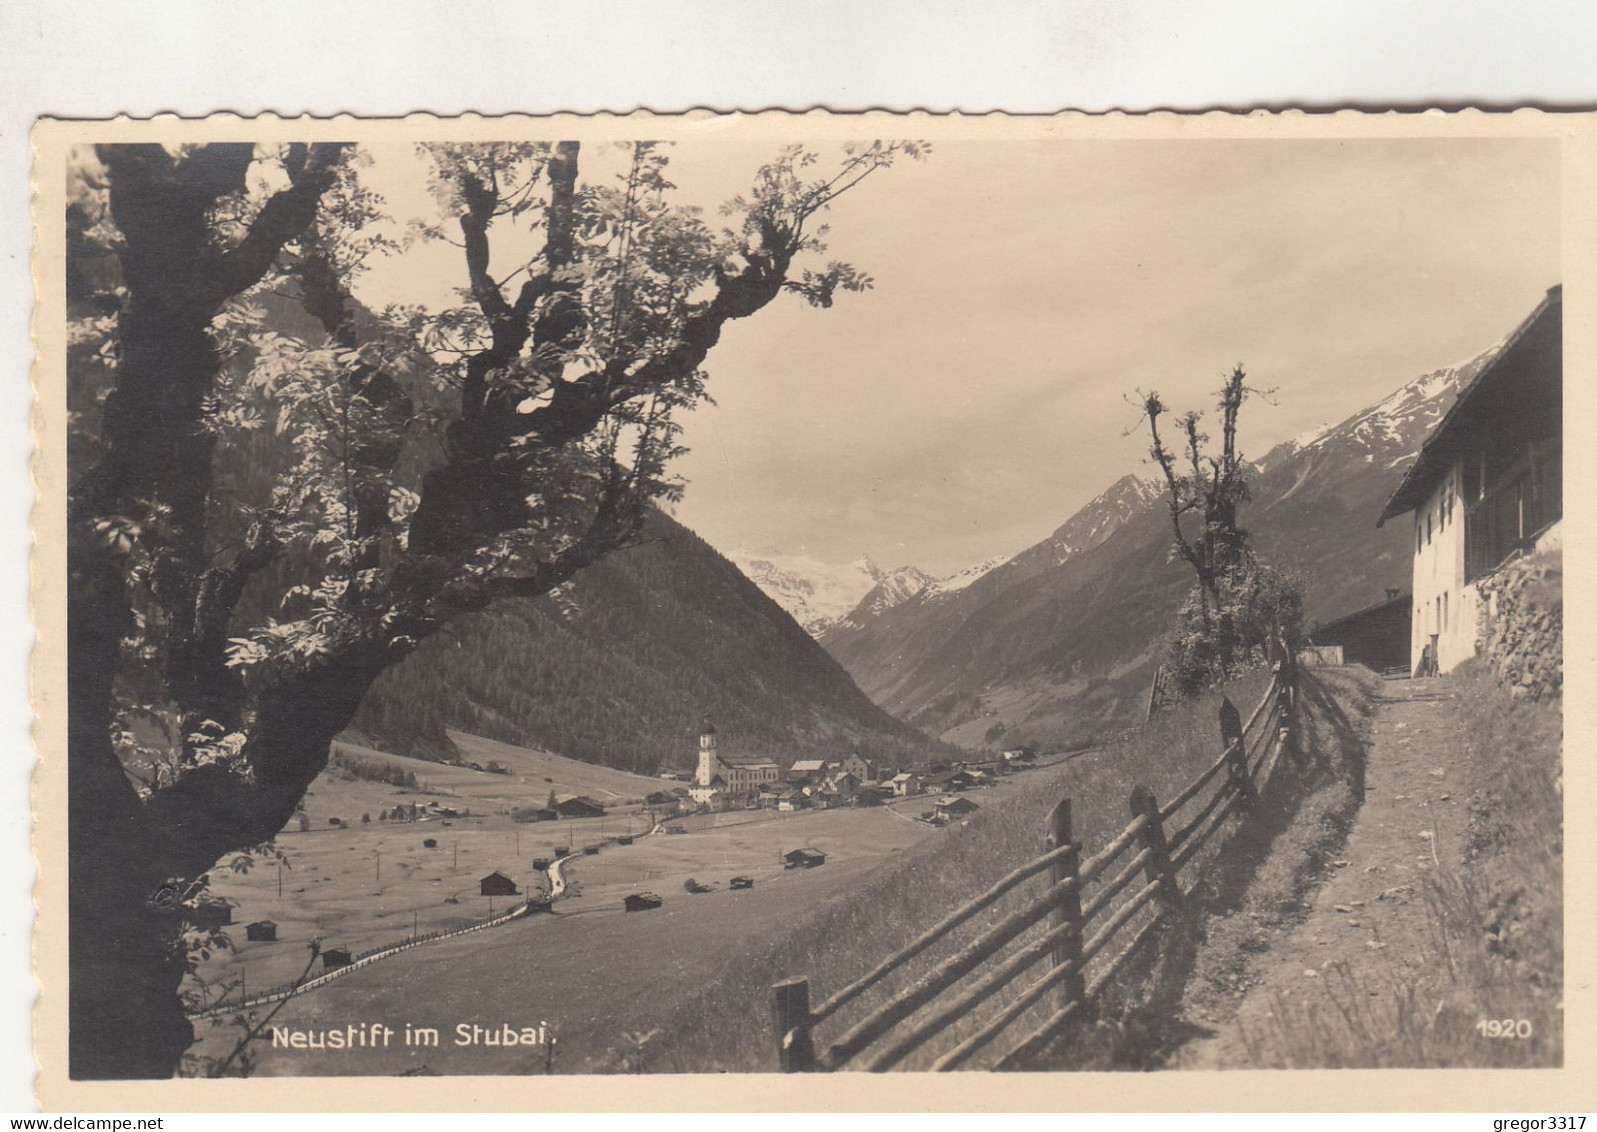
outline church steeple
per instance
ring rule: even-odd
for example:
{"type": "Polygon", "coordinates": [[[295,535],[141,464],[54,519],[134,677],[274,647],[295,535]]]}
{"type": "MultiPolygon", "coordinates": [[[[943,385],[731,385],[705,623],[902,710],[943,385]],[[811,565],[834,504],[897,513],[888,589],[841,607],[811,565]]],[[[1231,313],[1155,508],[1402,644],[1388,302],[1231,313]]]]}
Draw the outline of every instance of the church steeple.
{"type": "Polygon", "coordinates": [[[714,726],[706,720],[701,729],[698,760],[694,783],[701,786],[709,786],[720,771],[717,751],[716,732],[714,726]]]}

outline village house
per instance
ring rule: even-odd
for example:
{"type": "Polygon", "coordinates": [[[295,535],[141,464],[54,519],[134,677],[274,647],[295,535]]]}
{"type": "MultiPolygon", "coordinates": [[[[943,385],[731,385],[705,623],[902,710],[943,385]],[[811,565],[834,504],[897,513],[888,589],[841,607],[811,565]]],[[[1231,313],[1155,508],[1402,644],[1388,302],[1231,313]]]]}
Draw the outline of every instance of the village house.
{"type": "Polygon", "coordinates": [[[320,954],[324,971],[329,971],[349,966],[352,961],[352,953],[346,948],[327,948],[322,950],[320,954]]]}
{"type": "Polygon", "coordinates": [[[941,793],[955,788],[956,771],[945,767],[940,769],[934,769],[922,777],[922,792],[931,793],[941,793]]]}
{"type": "Polygon", "coordinates": [[[944,821],[965,816],[978,810],[978,804],[965,797],[945,797],[938,800],[934,807],[934,814],[937,819],[944,821]]]}
{"type": "Polygon", "coordinates": [[[790,767],[787,774],[788,781],[798,783],[818,780],[825,772],[827,768],[827,763],[820,759],[796,760],[790,767]]]}
{"type": "Polygon", "coordinates": [[[636,893],[625,896],[623,901],[625,912],[647,911],[660,908],[663,902],[662,898],[653,893],[636,893]]]}
{"type": "Polygon", "coordinates": [[[861,780],[852,773],[840,772],[831,775],[822,783],[821,795],[835,803],[845,803],[852,800],[861,787],[861,780]]]}
{"type": "Polygon", "coordinates": [[[776,760],[759,756],[733,756],[721,754],[718,749],[716,730],[707,722],[700,735],[698,766],[688,795],[698,804],[718,807],[746,804],[756,799],[761,785],[776,782],[782,775],[776,760]]]}
{"type": "Polygon", "coordinates": [[[922,783],[920,776],[909,772],[902,772],[889,779],[888,784],[895,796],[904,797],[915,795],[921,793],[922,783]]]}
{"type": "Polygon", "coordinates": [[[777,791],[776,807],[781,813],[810,808],[811,800],[801,787],[790,784],[777,791]]]}
{"type": "Polygon", "coordinates": [[[967,769],[962,767],[939,776],[941,788],[945,790],[967,790],[982,784],[988,779],[980,772],[967,769]]]}
{"type": "Polygon", "coordinates": [[[1410,661],[1416,674],[1428,665],[1444,673],[1475,654],[1481,609],[1477,584],[1509,559],[1534,550],[1560,547],[1562,508],[1562,288],[1556,285],[1460,394],[1430,435],[1385,507],[1379,522],[1413,513],[1414,541],[1410,661]]]}
{"type": "Polygon", "coordinates": [[[858,780],[863,781],[870,779],[871,775],[870,763],[856,752],[850,754],[838,762],[837,769],[845,773],[854,775],[858,780]]]}

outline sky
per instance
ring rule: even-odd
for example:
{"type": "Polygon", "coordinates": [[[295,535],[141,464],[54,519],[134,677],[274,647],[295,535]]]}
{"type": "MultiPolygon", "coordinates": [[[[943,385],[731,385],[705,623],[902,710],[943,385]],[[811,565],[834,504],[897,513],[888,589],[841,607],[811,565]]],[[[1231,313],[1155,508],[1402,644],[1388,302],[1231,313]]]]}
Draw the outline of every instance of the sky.
{"type": "MultiPolygon", "coordinates": [[[[707,363],[713,400],[683,419],[689,453],[676,468],[689,483],[677,516],[726,553],[802,555],[837,564],[867,554],[882,567],[912,564],[939,576],[1035,544],[1122,474],[1150,474],[1134,393],[1155,388],[1173,408],[1209,408],[1225,374],[1239,362],[1274,402],[1250,401],[1240,423],[1242,451],[1260,457],[1277,442],[1357,412],[1422,373],[1475,356],[1510,332],[1559,278],[1559,186],[1556,142],[1465,138],[1441,140],[1124,140],[942,141],[927,159],[876,174],[832,209],[828,254],[869,272],[877,286],[819,311],[788,295],[746,321],[730,324],[707,363]]],[[[684,199],[708,208],[744,188],[769,147],[695,139],[674,147],[671,171],[684,199]]],[[[464,277],[458,250],[442,245],[374,268],[361,297],[435,303],[464,277]]],[[[397,202],[419,169],[407,152],[376,152],[371,182],[397,202]]],[[[584,175],[607,176],[615,156],[584,153],[584,175]]]]}

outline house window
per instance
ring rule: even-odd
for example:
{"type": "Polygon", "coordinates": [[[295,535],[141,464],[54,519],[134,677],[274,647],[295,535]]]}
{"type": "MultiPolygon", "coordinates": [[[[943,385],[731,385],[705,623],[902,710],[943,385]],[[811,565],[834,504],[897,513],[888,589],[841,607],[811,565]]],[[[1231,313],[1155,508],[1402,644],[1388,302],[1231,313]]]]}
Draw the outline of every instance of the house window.
{"type": "Polygon", "coordinates": [[[1450,593],[1444,591],[1441,601],[1441,627],[1444,632],[1447,630],[1449,617],[1449,601],[1450,593]]]}
{"type": "Polygon", "coordinates": [[[1432,516],[1428,513],[1426,518],[1425,541],[1426,545],[1429,545],[1432,539],[1432,516]]]}

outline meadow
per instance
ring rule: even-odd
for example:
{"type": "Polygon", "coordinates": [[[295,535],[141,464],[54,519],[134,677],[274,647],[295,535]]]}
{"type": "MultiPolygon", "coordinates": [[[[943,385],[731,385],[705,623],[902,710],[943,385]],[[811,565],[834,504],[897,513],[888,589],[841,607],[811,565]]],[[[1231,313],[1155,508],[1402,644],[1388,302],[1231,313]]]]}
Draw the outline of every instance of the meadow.
{"type": "Polygon", "coordinates": [[[260,857],[245,873],[220,867],[211,872],[211,893],[233,903],[233,922],[226,930],[233,947],[215,950],[185,989],[206,1003],[294,980],[305,970],[311,940],[358,953],[417,934],[451,930],[506,910],[515,899],[481,897],[478,880],[494,870],[510,876],[525,891],[541,891],[547,884],[532,862],[620,835],[646,833],[653,822],[638,806],[645,793],[663,786],[658,780],[466,736],[461,749],[476,762],[498,761],[508,775],[402,757],[348,744],[336,744],[333,752],[416,775],[417,790],[350,776],[334,764],[314,782],[303,803],[308,829],[293,821],[275,840],[283,861],[260,857]],[[587,794],[618,807],[602,818],[523,823],[508,816],[515,807],[542,806],[550,792],[587,794]],[[432,803],[463,815],[411,821],[383,820],[380,813],[432,803]],[[265,918],[278,924],[276,941],[247,941],[244,925],[265,918]]]}
{"type": "MultiPolygon", "coordinates": [[[[557,1047],[403,1047],[313,1055],[253,1042],[251,1072],[266,1074],[490,1073],[771,1070],[776,1059],[769,1019],[771,984],[788,976],[806,975],[818,1000],[842,987],[956,906],[1042,850],[1046,815],[1063,796],[1073,799],[1075,835],[1089,853],[1111,840],[1129,820],[1128,794],[1138,783],[1170,798],[1217,756],[1219,692],[1180,707],[1079,757],[1008,777],[969,795],[981,809],[945,829],[914,820],[931,802],[923,796],[890,806],[803,813],[743,812],[687,818],[684,835],[660,833],[572,859],[566,877],[570,888],[553,913],[409,951],[291,1000],[274,1018],[274,1026],[332,1029],[371,1018],[437,1028],[447,1036],[458,1023],[549,1027],[557,1047]],[[814,870],[783,870],[780,854],[801,845],[826,851],[827,865],[814,870]],[[637,891],[655,891],[665,902],[654,912],[624,913],[621,898],[637,891]],[[731,890],[728,881],[741,874],[755,879],[753,890],[731,890]],[[689,877],[710,891],[688,894],[689,877]]],[[[1113,1025],[1092,1030],[1096,1045],[1049,1054],[1067,1064],[1128,1065],[1158,1054],[1144,1029],[1192,974],[1206,916],[1222,911],[1260,868],[1302,873],[1305,857],[1325,836],[1322,815],[1345,807],[1351,792],[1346,725],[1336,702],[1362,696],[1356,678],[1327,672],[1304,702],[1300,751],[1266,796],[1266,816],[1203,847],[1192,875],[1210,877],[1146,965],[1133,968],[1103,1006],[1113,1025]],[[1307,832],[1294,817],[1311,800],[1307,832]]],[[[833,1036],[992,922],[986,914],[957,930],[910,968],[889,977],[826,1024],[833,1036]]],[[[506,817],[454,824],[474,864],[457,875],[472,880],[509,852],[513,826],[506,817]]],[[[977,1012],[913,1056],[905,1068],[920,1068],[982,1021],[977,1012]]],[[[1245,712],[1262,694],[1268,674],[1255,672],[1224,690],[1245,712]]],[[[227,1023],[204,1027],[199,1050],[224,1056],[240,1032],[227,1023]]],[[[524,857],[529,837],[580,829],[582,822],[522,827],[524,857]]],[[[992,909],[997,917],[1029,897],[1024,885],[992,909]]],[[[427,893],[445,891],[434,870],[415,874],[427,893]]],[[[1016,1022],[1017,1037],[1034,1023],[1046,1000],[1016,1022]]],[[[1005,987],[983,1008],[998,1009],[1015,989],[1005,987]]],[[[325,909],[337,925],[335,899],[325,909]]]]}
{"type": "MultiPolygon", "coordinates": [[[[587,773],[622,774],[540,753],[534,763],[511,763],[517,749],[498,744],[474,750],[514,769],[509,777],[357,750],[361,759],[385,758],[417,774],[432,792],[423,794],[328,771],[306,800],[312,830],[287,829],[277,840],[289,863],[279,897],[277,868],[268,861],[245,874],[216,874],[212,890],[236,902],[231,948],[218,951],[200,970],[209,1002],[292,980],[304,970],[311,940],[359,952],[421,933],[465,926],[515,902],[479,896],[478,878],[499,869],[523,885],[543,886],[531,861],[577,850],[562,870],[568,888],[553,912],[406,952],[294,998],[273,1019],[278,1026],[342,1025],[357,1017],[406,1017],[428,1026],[455,1019],[488,1025],[507,1012],[534,1025],[546,1020],[562,1040],[562,1065],[604,1066],[637,1014],[637,1002],[688,993],[714,979],[729,956],[782,935],[795,910],[849,897],[862,878],[901,850],[950,834],[916,819],[933,801],[921,796],[887,806],[784,813],[769,810],[695,815],[670,822],[688,832],[647,836],[651,818],[633,803],[601,818],[518,824],[508,816],[512,808],[541,802],[550,787],[544,775],[520,770],[548,770],[560,794],[587,773]],[[470,816],[414,822],[359,822],[358,813],[430,801],[473,810],[470,816]],[[816,847],[828,855],[823,868],[785,870],[781,854],[798,847],[816,847]],[[665,905],[644,915],[623,912],[623,897],[639,890],[657,892],[665,905]],[[276,942],[247,942],[241,926],[262,917],[279,924],[276,942]],[[730,890],[733,875],[754,879],[753,890],[730,890]],[[685,886],[690,878],[709,891],[690,895],[685,886]],[[335,828],[326,817],[356,814],[335,828]]],[[[255,1046],[259,1073],[400,1072],[422,1061],[443,1072],[524,1072],[514,1050],[366,1051],[338,1062],[309,1064],[298,1051],[271,1051],[268,1032],[255,1046]]],[[[196,1055],[225,1056],[242,1031],[226,1016],[200,1022],[196,1055]]],[[[997,804],[1023,787],[1017,778],[976,793],[980,805],[997,804]]]]}

